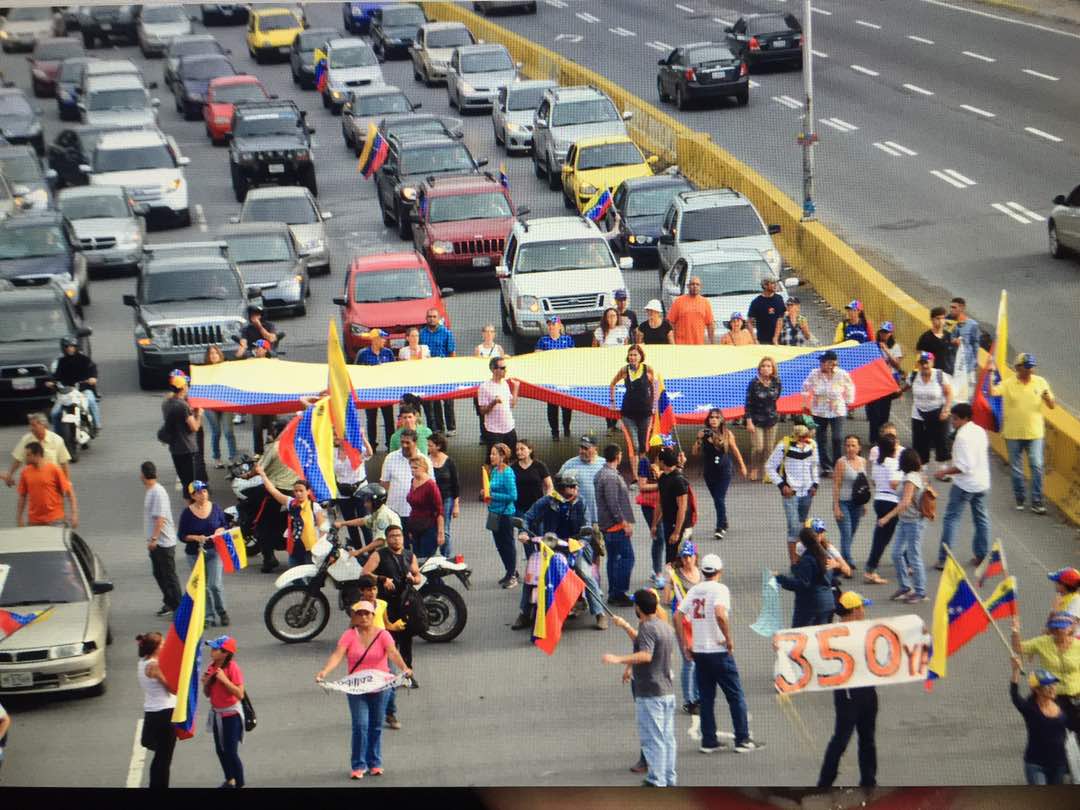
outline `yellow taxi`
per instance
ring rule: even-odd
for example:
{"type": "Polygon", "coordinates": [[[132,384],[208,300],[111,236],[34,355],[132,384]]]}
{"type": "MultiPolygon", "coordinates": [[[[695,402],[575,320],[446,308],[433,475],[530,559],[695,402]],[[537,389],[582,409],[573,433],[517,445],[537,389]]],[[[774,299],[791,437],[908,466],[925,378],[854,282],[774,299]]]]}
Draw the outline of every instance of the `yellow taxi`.
{"type": "Polygon", "coordinates": [[[246,41],[249,55],[259,63],[272,59],[285,60],[289,58],[290,48],[296,36],[304,30],[304,23],[295,11],[285,7],[253,8],[249,15],[246,41]]]}
{"type": "Polygon", "coordinates": [[[583,212],[591,199],[603,188],[611,190],[627,179],[653,175],[653,165],[659,160],[655,154],[646,158],[637,146],[626,135],[585,137],[571,145],[561,175],[564,203],[567,208],[583,212]]]}

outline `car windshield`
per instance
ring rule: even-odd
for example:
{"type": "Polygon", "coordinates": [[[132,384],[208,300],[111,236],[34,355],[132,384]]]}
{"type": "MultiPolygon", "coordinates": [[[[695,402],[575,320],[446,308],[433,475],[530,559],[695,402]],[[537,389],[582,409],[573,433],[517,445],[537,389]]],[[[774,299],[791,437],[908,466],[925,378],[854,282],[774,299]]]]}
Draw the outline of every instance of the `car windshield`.
{"type": "Polygon", "coordinates": [[[461,73],[466,74],[471,74],[506,71],[514,69],[514,65],[506,51],[489,51],[461,56],[461,73]]]}
{"type": "Polygon", "coordinates": [[[288,236],[281,234],[263,234],[231,235],[226,237],[229,255],[233,262],[238,263],[291,261],[293,257],[288,236]]]}
{"type": "Polygon", "coordinates": [[[180,67],[181,76],[185,79],[206,80],[226,75],[232,75],[237,72],[226,58],[200,58],[198,59],[184,60],[180,67]]]}
{"type": "Polygon", "coordinates": [[[406,96],[402,93],[391,93],[366,96],[360,97],[354,106],[355,115],[368,116],[408,112],[410,111],[410,104],[406,96]]]}
{"type": "Polygon", "coordinates": [[[392,134],[398,134],[408,132],[437,132],[441,133],[447,131],[444,125],[439,119],[427,119],[411,122],[402,122],[387,128],[384,134],[387,138],[392,134]]]}
{"type": "Polygon", "coordinates": [[[61,66],[58,76],[58,80],[62,82],[77,82],[81,76],[84,65],[88,63],[80,58],[75,60],[65,60],[61,66]]]}
{"type": "Polygon", "coordinates": [[[801,27],[795,18],[790,15],[762,15],[749,19],[749,31],[753,34],[780,33],[788,31],[801,31],[801,27]]]}
{"type": "Polygon", "coordinates": [[[27,605],[85,602],[89,599],[84,579],[73,556],[67,551],[6,552],[0,555],[0,565],[11,566],[0,599],[0,607],[16,609],[27,605]]]}
{"type": "Polygon", "coordinates": [[[670,205],[676,193],[686,189],[686,186],[665,186],[658,188],[649,188],[633,191],[628,194],[624,215],[628,217],[651,216],[659,216],[664,214],[670,205]]]}
{"type": "Polygon", "coordinates": [[[36,157],[28,153],[0,157],[0,173],[11,184],[39,184],[43,182],[42,172],[36,157]]]}
{"type": "Polygon", "coordinates": [[[290,225],[311,224],[319,221],[313,206],[306,198],[299,197],[283,197],[256,199],[249,199],[244,207],[241,222],[283,222],[290,225]]]}
{"type": "Polygon", "coordinates": [[[427,21],[420,8],[413,6],[403,6],[401,7],[383,7],[381,17],[383,28],[418,28],[427,21]]]}
{"type": "Polygon", "coordinates": [[[32,117],[34,114],[32,109],[25,97],[20,93],[0,94],[0,120],[6,116],[21,117],[32,117]]]}
{"type": "Polygon", "coordinates": [[[196,268],[186,267],[181,270],[149,273],[145,277],[143,294],[145,303],[150,304],[174,301],[187,301],[196,298],[223,300],[237,300],[242,298],[243,294],[236,276],[227,268],[196,268]]]}
{"type": "Polygon", "coordinates": [[[33,55],[35,60],[44,61],[58,61],[81,54],[84,50],[81,44],[75,39],[63,39],[55,41],[40,43],[35,49],[33,55]]]}
{"type": "Polygon", "coordinates": [[[683,242],[705,241],[766,235],[765,231],[753,208],[747,204],[736,206],[721,206],[686,212],[683,218],[679,240],[683,242]]]}
{"type": "Polygon", "coordinates": [[[430,48],[450,48],[472,44],[474,40],[468,30],[464,28],[453,28],[455,29],[436,30],[428,32],[426,38],[426,45],[430,48]]]}
{"type": "Polygon", "coordinates": [[[44,224],[40,225],[0,229],[0,260],[5,260],[62,255],[66,254],[67,250],[65,236],[58,225],[44,224]]]}
{"type": "Polygon", "coordinates": [[[355,303],[377,303],[414,300],[431,298],[434,294],[428,273],[422,268],[404,268],[375,273],[358,273],[355,278],[353,295],[355,303]]]}
{"type": "Polygon", "coordinates": [[[631,142],[618,142],[587,147],[580,150],[577,165],[578,170],[590,170],[616,166],[635,165],[643,163],[644,159],[639,149],[631,142]]]}
{"type": "Polygon", "coordinates": [[[110,193],[109,194],[91,195],[61,198],[59,205],[61,211],[66,218],[73,221],[77,220],[111,218],[129,218],[130,216],[126,201],[121,195],[110,193]]]}
{"type": "Polygon", "coordinates": [[[329,38],[337,36],[337,32],[332,29],[310,29],[299,34],[298,49],[304,53],[311,53],[321,44],[329,38]]]}
{"type": "Polygon", "coordinates": [[[539,107],[541,101],[544,93],[548,88],[543,86],[533,87],[513,90],[509,93],[507,105],[508,110],[515,111],[534,110],[539,107]]]}
{"type": "Polygon", "coordinates": [[[221,47],[215,40],[209,39],[200,39],[186,40],[174,39],[170,47],[170,55],[176,58],[195,55],[221,53],[221,47]]]}
{"type": "Polygon", "coordinates": [[[506,217],[512,216],[511,208],[504,194],[497,192],[434,197],[430,199],[428,221],[432,223],[506,217]]]}
{"type": "Polygon", "coordinates": [[[259,18],[259,30],[265,32],[270,31],[295,29],[301,27],[295,16],[291,13],[279,13],[281,14],[264,15],[259,18]]]}
{"type": "Polygon", "coordinates": [[[148,100],[146,92],[140,88],[125,88],[94,91],[88,94],[87,109],[91,111],[112,110],[141,110],[148,107],[148,100]]]}
{"type": "Polygon", "coordinates": [[[237,116],[234,129],[234,137],[243,137],[281,135],[297,135],[299,124],[296,114],[290,110],[283,111],[248,114],[237,116]]]}
{"type": "Polygon", "coordinates": [[[605,240],[599,239],[540,242],[522,245],[518,251],[515,273],[527,273],[603,268],[614,266],[613,258],[605,240]]]}
{"type": "Polygon", "coordinates": [[[466,148],[459,143],[455,142],[444,145],[404,151],[401,156],[401,173],[410,175],[459,171],[472,172],[475,166],[466,148]]]}
{"type": "Polygon", "coordinates": [[[141,20],[145,23],[164,23],[183,22],[187,19],[185,11],[183,7],[178,5],[174,6],[154,6],[146,5],[141,12],[141,20]]]}
{"type": "MultiPolygon", "coordinates": [[[[54,341],[71,334],[71,327],[59,303],[55,300],[38,299],[33,301],[11,300],[22,296],[10,296],[6,298],[0,298],[0,343],[8,343],[30,341],[54,341]]],[[[7,587],[0,596],[7,596],[7,587]]],[[[9,575],[9,586],[12,579],[9,575]]]]}
{"type": "Polygon", "coordinates": [[[254,82],[247,83],[231,84],[214,88],[214,101],[221,103],[234,103],[244,101],[262,101],[269,98],[261,85],[254,82]]]}
{"type": "Polygon", "coordinates": [[[333,49],[330,56],[330,68],[337,69],[364,67],[377,65],[378,61],[372,49],[364,44],[333,49]]]}
{"type": "Polygon", "coordinates": [[[21,7],[15,6],[10,9],[6,15],[8,20],[12,22],[39,21],[51,20],[52,15],[50,8],[45,6],[27,7],[21,7]]]}
{"type": "Polygon", "coordinates": [[[687,56],[687,60],[689,64],[698,65],[705,65],[717,62],[729,61],[734,58],[730,51],[725,48],[718,47],[707,47],[694,49],[689,52],[687,56]]]}
{"type": "Polygon", "coordinates": [[[701,294],[705,296],[755,295],[761,292],[761,281],[766,278],[775,279],[775,275],[764,260],[750,260],[709,264],[695,265],[691,274],[701,277],[702,283],[701,294]]]}
{"type": "Polygon", "coordinates": [[[111,149],[97,149],[94,153],[94,172],[99,173],[160,169],[177,167],[172,156],[165,144],[155,144],[140,147],[111,149]]]}
{"type": "Polygon", "coordinates": [[[557,127],[621,120],[618,112],[612,102],[605,98],[557,104],[554,109],[551,125],[557,127]]]}

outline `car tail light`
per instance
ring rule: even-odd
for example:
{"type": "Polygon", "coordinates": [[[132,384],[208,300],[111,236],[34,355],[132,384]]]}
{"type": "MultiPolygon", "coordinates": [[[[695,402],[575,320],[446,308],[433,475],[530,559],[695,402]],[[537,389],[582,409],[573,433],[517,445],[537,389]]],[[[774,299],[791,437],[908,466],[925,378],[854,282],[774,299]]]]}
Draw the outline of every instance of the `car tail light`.
{"type": "Polygon", "coordinates": [[[739,76],[746,76],[749,72],[747,63],[744,62],[740,64],[739,76]]]}
{"type": "Polygon", "coordinates": [[[748,46],[750,50],[755,51],[760,50],[760,44],[756,36],[752,36],[749,41],[748,46]]]}
{"type": "Polygon", "coordinates": [[[684,74],[684,78],[688,81],[696,81],[696,76],[695,72],[693,68],[688,68],[684,74]]]}

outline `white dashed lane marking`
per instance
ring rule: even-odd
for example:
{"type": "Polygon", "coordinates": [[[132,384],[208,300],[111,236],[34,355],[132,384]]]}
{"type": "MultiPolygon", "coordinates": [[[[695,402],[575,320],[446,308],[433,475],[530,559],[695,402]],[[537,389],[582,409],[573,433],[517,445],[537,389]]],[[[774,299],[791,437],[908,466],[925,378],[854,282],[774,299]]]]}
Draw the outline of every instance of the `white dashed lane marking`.
{"type": "Polygon", "coordinates": [[[832,117],[834,118],[819,119],[819,123],[826,125],[834,129],[844,132],[852,132],[857,130],[860,128],[838,118],[832,117]]]}
{"type": "Polygon", "coordinates": [[[684,5],[676,3],[675,7],[683,11],[688,14],[694,14],[695,10],[694,9],[684,5]]]}
{"type": "Polygon", "coordinates": [[[935,44],[934,40],[915,35],[908,35],[907,38],[911,40],[922,44],[933,45],[935,44]]]}
{"type": "Polygon", "coordinates": [[[574,15],[583,21],[591,24],[599,22],[599,18],[586,12],[579,12],[574,15]]]}
{"type": "Polygon", "coordinates": [[[673,50],[673,46],[661,41],[651,41],[644,44],[650,48],[658,51],[667,53],[673,50]]]}
{"type": "Polygon", "coordinates": [[[562,0],[544,0],[548,5],[553,7],[563,9],[568,7],[568,4],[562,0]]]}
{"type": "Polygon", "coordinates": [[[964,104],[965,105],[960,105],[960,108],[968,111],[985,118],[992,118],[996,117],[996,114],[973,106],[964,104]]]}
{"type": "Polygon", "coordinates": [[[1060,143],[1063,139],[1055,135],[1033,127],[1025,127],[1025,131],[1029,133],[1045,139],[1055,143],[1060,143]]]}
{"type": "Polygon", "coordinates": [[[876,77],[880,75],[879,72],[873,70],[862,66],[854,64],[850,66],[852,70],[872,77],[876,77]]]}
{"type": "Polygon", "coordinates": [[[828,54],[823,52],[811,49],[811,53],[815,56],[821,58],[828,58],[828,54]]]}
{"type": "Polygon", "coordinates": [[[776,102],[791,109],[801,109],[803,105],[801,102],[787,95],[782,95],[780,96],[773,96],[772,99],[776,102]]]}
{"type": "Polygon", "coordinates": [[[965,189],[974,186],[977,182],[961,174],[957,171],[952,169],[946,169],[944,170],[931,170],[930,174],[959,189],[965,189]]]}
{"type": "Polygon", "coordinates": [[[928,96],[933,96],[934,92],[930,90],[908,83],[902,85],[904,88],[916,93],[928,96]]]}
{"type": "Polygon", "coordinates": [[[962,51],[962,54],[971,58],[989,63],[993,63],[997,61],[995,58],[974,52],[968,51],[962,51]]]}
{"type": "Polygon", "coordinates": [[[881,30],[882,26],[881,25],[859,19],[857,19],[855,24],[865,27],[877,30],[881,30]]]}
{"type": "Polygon", "coordinates": [[[832,12],[822,9],[815,7],[811,7],[811,12],[821,14],[827,16],[831,16],[832,12]]]}
{"type": "Polygon", "coordinates": [[[1021,71],[1032,76],[1046,80],[1055,82],[1060,80],[1059,77],[1026,68],[1021,71]]]}
{"type": "Polygon", "coordinates": [[[1045,222],[1047,218],[1039,214],[1014,201],[1009,201],[1004,203],[993,203],[991,207],[998,211],[1023,224],[1031,224],[1037,222],[1045,222]]]}
{"type": "Polygon", "coordinates": [[[874,142],[872,145],[881,151],[894,157],[910,156],[917,156],[918,153],[894,141],[885,141],[883,142],[874,142]]]}
{"type": "Polygon", "coordinates": [[[636,36],[635,32],[626,29],[621,27],[614,28],[609,28],[609,31],[614,34],[621,37],[631,37],[636,36]]]}

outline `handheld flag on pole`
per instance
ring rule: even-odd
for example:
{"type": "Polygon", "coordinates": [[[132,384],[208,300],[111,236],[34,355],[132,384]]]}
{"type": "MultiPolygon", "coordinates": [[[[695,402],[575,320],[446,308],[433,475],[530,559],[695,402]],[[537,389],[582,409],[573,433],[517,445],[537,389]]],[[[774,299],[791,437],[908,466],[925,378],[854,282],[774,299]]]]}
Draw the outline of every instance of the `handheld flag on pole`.
{"type": "Polygon", "coordinates": [[[330,413],[329,397],[323,397],[301,415],[294,418],[282,432],[278,442],[278,450],[281,461],[308,481],[315,498],[320,502],[338,498],[334,469],[333,422],[330,413]]]}
{"type": "Polygon", "coordinates": [[[603,188],[594,195],[585,206],[585,214],[592,222],[597,222],[604,218],[612,204],[612,196],[609,189],[603,188]]]}
{"type": "Polygon", "coordinates": [[[569,567],[565,557],[553,551],[544,543],[540,543],[541,564],[537,587],[537,609],[533,632],[533,643],[548,655],[552,655],[560,639],[563,624],[585,588],[584,582],[569,567]]]}
{"type": "Polygon", "coordinates": [[[501,162],[499,169],[499,174],[498,179],[501,186],[508,191],[510,190],[510,181],[506,170],[506,166],[505,162],[501,162]]]}
{"type": "Polygon", "coordinates": [[[1002,289],[1000,297],[996,332],[991,352],[993,363],[987,363],[981,371],[972,404],[973,412],[972,420],[981,427],[992,432],[999,432],[1003,425],[1003,403],[1000,395],[996,396],[990,393],[992,386],[1000,385],[1002,379],[1001,370],[1007,367],[1008,320],[1007,315],[1007,292],[1002,289]]]}
{"type": "Polygon", "coordinates": [[[335,436],[342,440],[343,446],[353,468],[356,469],[363,459],[364,437],[362,428],[360,411],[357,406],[355,392],[338,336],[335,322],[330,319],[328,334],[328,387],[330,408],[335,436]]]}
{"type": "Polygon", "coordinates": [[[223,569],[225,573],[236,573],[247,566],[246,544],[241,529],[237,527],[227,531],[220,530],[212,536],[216,550],[223,563],[223,569]]]}
{"type": "Polygon", "coordinates": [[[205,620],[206,591],[204,555],[200,553],[187,583],[184,596],[175,612],[159,654],[159,666],[171,691],[177,695],[177,701],[171,718],[178,739],[189,739],[195,735],[195,719],[199,689],[200,647],[205,620]]]}
{"type": "Polygon", "coordinates": [[[993,619],[1000,619],[1018,615],[1018,605],[1016,595],[1016,584],[1015,577],[1009,576],[1000,583],[985,603],[986,610],[993,619]]]}
{"type": "Polygon", "coordinates": [[[947,557],[935,600],[932,616],[932,653],[929,664],[926,688],[931,689],[933,680],[943,678],[947,675],[947,659],[989,626],[989,615],[969,583],[963,570],[951,555],[947,557]]]}
{"type": "Polygon", "coordinates": [[[981,588],[988,579],[997,576],[1008,576],[1005,554],[999,538],[992,545],[990,552],[977,567],[974,574],[977,584],[981,588]]]}
{"type": "Polygon", "coordinates": [[[19,630],[47,617],[54,608],[51,606],[41,611],[24,614],[5,609],[0,609],[0,641],[6,640],[19,630]]]}
{"type": "Polygon", "coordinates": [[[315,526],[314,507],[309,497],[300,503],[294,498],[289,501],[286,537],[286,551],[292,557],[295,544],[298,539],[307,551],[311,551],[318,539],[318,535],[315,526]]]}
{"type": "Polygon", "coordinates": [[[357,170],[362,173],[365,178],[370,178],[381,166],[385,161],[388,154],[388,144],[378,131],[373,121],[369,126],[364,147],[358,159],[357,170]]]}
{"type": "Polygon", "coordinates": [[[324,92],[328,79],[327,60],[324,58],[318,61],[315,67],[314,76],[316,90],[321,93],[324,92]]]}
{"type": "Polygon", "coordinates": [[[656,373],[656,380],[658,388],[657,406],[650,430],[652,436],[666,437],[672,434],[676,425],[676,419],[672,399],[666,392],[663,379],[656,373]]]}
{"type": "Polygon", "coordinates": [[[490,474],[487,465],[482,465],[481,470],[481,499],[486,502],[490,501],[490,474]]]}

